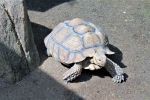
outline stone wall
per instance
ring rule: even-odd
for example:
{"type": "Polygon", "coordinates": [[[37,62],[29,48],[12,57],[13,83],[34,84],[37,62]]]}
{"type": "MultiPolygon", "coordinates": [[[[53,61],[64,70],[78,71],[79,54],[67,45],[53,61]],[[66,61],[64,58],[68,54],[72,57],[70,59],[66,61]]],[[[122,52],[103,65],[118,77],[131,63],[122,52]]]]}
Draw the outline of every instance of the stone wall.
{"type": "Polygon", "coordinates": [[[40,61],[39,57],[38,52],[35,45],[31,27],[27,12],[27,11],[24,0],[0,0],[0,80],[3,80],[7,82],[15,82],[19,80],[24,76],[27,74],[36,67],[37,67],[40,61]]]}

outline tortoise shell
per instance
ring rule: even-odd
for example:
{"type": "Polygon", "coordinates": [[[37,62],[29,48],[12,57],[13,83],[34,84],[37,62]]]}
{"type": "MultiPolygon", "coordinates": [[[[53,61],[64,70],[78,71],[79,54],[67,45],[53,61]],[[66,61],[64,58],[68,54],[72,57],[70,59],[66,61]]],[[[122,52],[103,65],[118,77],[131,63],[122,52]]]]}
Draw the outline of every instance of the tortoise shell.
{"type": "Polygon", "coordinates": [[[93,56],[95,52],[94,48],[105,46],[108,44],[108,40],[106,35],[105,34],[100,32],[98,28],[93,24],[89,22],[87,22],[79,18],[75,18],[75,19],[64,21],[64,22],[57,25],[53,30],[44,40],[45,45],[47,49],[54,58],[59,61],[63,63],[68,63],[66,64],[73,63],[82,61],[87,57],[93,57],[93,56]]]}

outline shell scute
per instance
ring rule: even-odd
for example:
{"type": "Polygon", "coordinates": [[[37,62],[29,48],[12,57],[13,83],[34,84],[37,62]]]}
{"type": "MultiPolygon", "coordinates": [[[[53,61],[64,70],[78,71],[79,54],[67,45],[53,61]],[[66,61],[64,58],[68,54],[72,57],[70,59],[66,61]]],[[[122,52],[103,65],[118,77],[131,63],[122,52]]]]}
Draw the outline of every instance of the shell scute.
{"type": "Polygon", "coordinates": [[[68,25],[69,25],[73,27],[79,25],[84,24],[84,21],[81,19],[79,18],[75,18],[73,19],[69,21],[68,20],[68,25]]]}
{"type": "Polygon", "coordinates": [[[60,31],[56,32],[58,33],[53,36],[58,43],[62,43],[64,41],[68,38],[69,38],[70,34],[70,31],[66,28],[63,27],[60,31]]]}
{"type": "Polygon", "coordinates": [[[59,50],[59,58],[61,62],[66,62],[68,60],[69,54],[70,52],[62,47],[60,47],[59,50]]]}
{"type": "Polygon", "coordinates": [[[86,49],[83,51],[83,55],[86,57],[93,57],[94,53],[95,55],[95,50],[92,48],[88,48],[90,49],[86,49]]]}
{"type": "Polygon", "coordinates": [[[94,32],[94,28],[89,26],[90,25],[79,25],[75,27],[74,26],[74,30],[75,32],[80,34],[84,34],[88,32],[94,32]]]}
{"type": "Polygon", "coordinates": [[[98,36],[97,35],[90,32],[86,34],[85,34],[83,38],[84,47],[86,48],[93,47],[99,45],[100,45],[101,42],[98,36]]]}
{"type": "Polygon", "coordinates": [[[62,45],[68,48],[72,51],[78,51],[83,48],[82,44],[81,46],[82,42],[79,36],[77,35],[71,35],[73,36],[69,36],[71,37],[67,39],[62,45]]]}

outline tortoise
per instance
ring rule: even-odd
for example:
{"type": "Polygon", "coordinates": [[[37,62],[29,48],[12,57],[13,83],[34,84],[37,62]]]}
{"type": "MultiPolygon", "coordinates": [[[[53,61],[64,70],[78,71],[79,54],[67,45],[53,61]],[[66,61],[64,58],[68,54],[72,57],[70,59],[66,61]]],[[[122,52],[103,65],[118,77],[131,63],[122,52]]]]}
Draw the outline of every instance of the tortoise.
{"type": "Polygon", "coordinates": [[[64,64],[74,64],[69,70],[64,73],[63,78],[65,81],[69,82],[81,75],[82,69],[86,69],[93,70],[101,69],[103,66],[108,71],[113,78],[112,79],[115,83],[120,83],[125,80],[124,79],[124,75],[122,68],[106,56],[106,54],[111,55],[115,53],[108,48],[109,43],[107,35],[103,33],[101,33],[99,29],[92,23],[79,18],[73,18],[75,19],[64,21],[57,25],[49,35],[45,37],[44,42],[45,45],[47,49],[46,51],[48,56],[52,56],[58,61],[64,64]]]}

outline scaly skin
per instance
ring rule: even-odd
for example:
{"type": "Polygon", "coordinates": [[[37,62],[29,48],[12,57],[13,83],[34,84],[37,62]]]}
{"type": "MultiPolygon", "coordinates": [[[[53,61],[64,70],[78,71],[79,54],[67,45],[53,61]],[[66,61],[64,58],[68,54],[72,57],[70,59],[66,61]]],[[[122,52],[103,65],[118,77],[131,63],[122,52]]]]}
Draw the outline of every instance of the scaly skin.
{"type": "Polygon", "coordinates": [[[116,83],[120,83],[125,80],[124,79],[123,73],[124,75],[122,68],[119,68],[121,67],[114,62],[108,58],[106,60],[106,65],[105,66],[101,66],[96,63],[96,65],[94,60],[96,59],[90,59],[90,63],[92,63],[87,66],[83,68],[85,69],[94,70],[101,69],[102,67],[106,68],[106,70],[110,73],[113,78],[112,81],[116,83]]]}
{"type": "Polygon", "coordinates": [[[80,63],[74,64],[74,66],[70,68],[67,72],[65,72],[63,76],[64,76],[63,79],[68,82],[72,81],[73,80],[79,76],[81,75],[82,69],[82,68],[86,69],[93,70],[101,69],[102,67],[106,68],[106,70],[110,73],[113,78],[112,79],[113,82],[118,83],[120,83],[125,80],[124,79],[123,73],[124,75],[122,68],[114,62],[108,58],[107,57],[106,65],[104,66],[100,66],[96,64],[94,64],[93,59],[90,59],[90,61],[86,60],[86,61],[80,63]]]}
{"type": "Polygon", "coordinates": [[[107,57],[107,62],[105,67],[108,72],[110,73],[113,78],[112,81],[116,83],[122,83],[120,82],[124,81],[124,74],[123,76],[124,73],[122,68],[114,62],[108,58],[107,57]]]}
{"type": "Polygon", "coordinates": [[[79,76],[81,75],[82,69],[82,64],[81,63],[77,63],[75,64],[67,71],[63,74],[63,79],[67,82],[69,82],[73,80],[79,76]]]}

